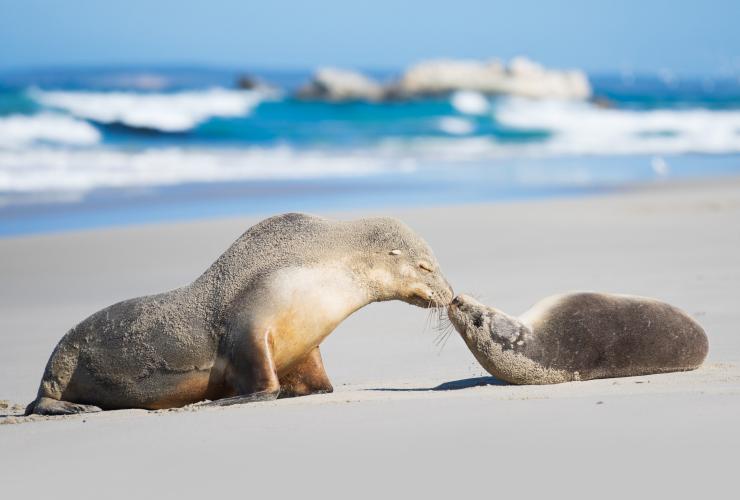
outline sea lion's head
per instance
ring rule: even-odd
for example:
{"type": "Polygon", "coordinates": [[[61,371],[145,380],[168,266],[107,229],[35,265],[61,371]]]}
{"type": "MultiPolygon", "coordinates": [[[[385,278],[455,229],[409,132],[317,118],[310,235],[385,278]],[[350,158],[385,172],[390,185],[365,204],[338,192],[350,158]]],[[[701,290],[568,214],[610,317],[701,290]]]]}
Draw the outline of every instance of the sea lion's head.
{"type": "Polygon", "coordinates": [[[462,294],[455,297],[448,305],[448,317],[455,328],[464,338],[468,337],[472,337],[478,334],[490,331],[491,325],[491,319],[490,308],[467,295],[462,294]]]}
{"type": "Polygon", "coordinates": [[[358,221],[364,228],[360,262],[363,269],[359,271],[376,300],[399,300],[422,307],[440,307],[448,305],[454,295],[450,285],[441,272],[439,264],[430,247],[422,238],[401,221],[393,218],[375,218],[358,221]]]}
{"type": "Polygon", "coordinates": [[[455,297],[449,304],[447,310],[449,320],[461,336],[467,341],[479,338],[491,338],[507,349],[515,348],[522,339],[523,330],[521,324],[505,313],[492,307],[483,304],[468,295],[461,294],[455,297]]]}

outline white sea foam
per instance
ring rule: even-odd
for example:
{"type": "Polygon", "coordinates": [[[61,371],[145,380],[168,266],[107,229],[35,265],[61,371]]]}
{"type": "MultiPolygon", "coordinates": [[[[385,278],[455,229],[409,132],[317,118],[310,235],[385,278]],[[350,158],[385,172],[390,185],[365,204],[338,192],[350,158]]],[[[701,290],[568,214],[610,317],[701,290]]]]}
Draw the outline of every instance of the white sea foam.
{"type": "Polygon", "coordinates": [[[553,136],[547,141],[522,146],[519,150],[526,150],[541,154],[665,154],[700,153],[727,153],[740,152],[740,111],[733,110],[681,109],[639,111],[619,109],[606,109],[585,102],[540,101],[511,98],[502,100],[494,110],[497,122],[512,128],[524,130],[542,130],[552,132],[553,136]]]}
{"type": "Polygon", "coordinates": [[[61,115],[49,113],[42,113],[35,115],[12,115],[0,117],[0,148],[13,148],[26,147],[35,143],[50,143],[77,146],[87,146],[97,144],[101,139],[101,134],[95,127],[84,121],[61,115]]]}
{"type": "Polygon", "coordinates": [[[453,107],[459,112],[463,114],[480,115],[484,115],[489,111],[490,107],[488,99],[481,93],[472,91],[456,91],[451,97],[450,101],[453,107]]]}
{"type": "Polygon", "coordinates": [[[248,115],[264,98],[269,97],[264,91],[244,90],[229,90],[221,88],[213,88],[208,90],[171,93],[157,93],[147,94],[126,92],[46,91],[35,89],[29,91],[29,96],[44,106],[65,111],[77,117],[107,124],[118,123],[132,127],[153,129],[165,132],[184,132],[213,117],[234,117],[248,115]]]}
{"type": "Polygon", "coordinates": [[[521,155],[522,151],[518,152],[512,148],[517,146],[502,145],[492,138],[481,136],[469,136],[465,137],[421,137],[410,139],[399,139],[395,138],[382,140],[372,153],[376,157],[384,157],[388,158],[397,157],[413,158],[417,161],[448,162],[469,161],[504,158],[521,155]]]}
{"type": "MultiPolygon", "coordinates": [[[[554,157],[588,155],[670,155],[691,153],[712,154],[740,153],[740,110],[678,109],[644,110],[606,109],[588,102],[533,100],[518,98],[499,98],[492,107],[492,117],[498,124],[523,133],[541,132],[545,134],[540,138],[522,136],[519,141],[504,140],[491,135],[440,138],[418,137],[407,139],[388,138],[382,141],[377,154],[394,155],[402,154],[423,160],[458,161],[528,157],[554,157]]],[[[451,135],[465,136],[474,132],[474,125],[466,119],[441,118],[438,122],[437,127],[451,135]]],[[[667,172],[668,166],[660,164],[655,173],[667,172]]]]}
{"type": "MultiPolygon", "coordinates": [[[[471,117],[451,116],[439,118],[434,124],[449,137],[386,138],[378,144],[351,150],[324,148],[320,150],[283,147],[250,147],[227,149],[203,148],[160,148],[123,150],[97,144],[101,141],[100,132],[92,125],[74,117],[46,112],[37,115],[0,117],[0,192],[84,191],[100,187],[136,187],[198,182],[261,179],[288,179],[371,175],[389,170],[399,171],[419,164],[533,157],[593,155],[644,154],[653,156],[652,167],[657,176],[669,175],[673,171],[664,157],[685,153],[740,153],[740,110],[681,109],[644,111],[602,108],[586,103],[501,99],[489,110],[500,125],[523,131],[543,130],[552,134],[538,139],[509,141],[490,135],[473,135],[476,125],[471,117]],[[49,142],[62,147],[50,147],[49,142]]],[[[574,173],[587,181],[591,173],[588,167],[574,173]]],[[[170,108],[192,111],[193,107],[176,105],[166,99],[170,108]]],[[[158,99],[166,94],[134,95],[134,100],[147,97],[158,99]]],[[[61,96],[80,93],[42,93],[61,96]]],[[[235,109],[225,105],[222,115],[235,109]]],[[[211,95],[210,91],[198,93],[200,98],[211,95]]]]}
{"type": "Polygon", "coordinates": [[[451,135],[466,135],[472,133],[475,129],[474,124],[468,120],[456,117],[443,117],[438,120],[437,125],[440,130],[451,135]]]}
{"type": "Polygon", "coordinates": [[[109,187],[137,187],[170,185],[192,182],[213,182],[237,180],[292,179],[375,175],[389,169],[405,171],[415,168],[413,164],[399,159],[378,159],[366,154],[325,154],[317,152],[299,152],[287,147],[267,149],[183,149],[179,148],[151,149],[132,152],[97,148],[81,150],[38,149],[17,151],[0,151],[0,192],[86,191],[94,188],[109,187]]]}

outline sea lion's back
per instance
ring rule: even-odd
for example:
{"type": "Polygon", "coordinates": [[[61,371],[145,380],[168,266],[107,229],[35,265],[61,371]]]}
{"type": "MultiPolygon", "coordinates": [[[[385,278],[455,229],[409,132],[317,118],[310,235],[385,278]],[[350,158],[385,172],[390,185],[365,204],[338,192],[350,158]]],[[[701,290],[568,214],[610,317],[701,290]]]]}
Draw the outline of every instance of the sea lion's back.
{"type": "Polygon", "coordinates": [[[588,292],[581,292],[561,296],[541,312],[536,324],[536,335],[539,343],[548,353],[549,366],[553,368],[578,371],[582,378],[598,378],[606,376],[635,375],[692,369],[700,365],[705,358],[708,350],[707,336],[701,326],[684,312],[672,305],[650,298],[634,296],[588,292]]]}

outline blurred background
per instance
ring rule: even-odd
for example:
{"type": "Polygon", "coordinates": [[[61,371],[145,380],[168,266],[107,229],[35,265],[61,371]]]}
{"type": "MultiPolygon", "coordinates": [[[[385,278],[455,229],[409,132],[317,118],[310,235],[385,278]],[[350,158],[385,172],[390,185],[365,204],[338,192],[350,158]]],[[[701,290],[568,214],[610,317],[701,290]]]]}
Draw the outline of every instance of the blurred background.
{"type": "Polygon", "coordinates": [[[447,204],[586,194],[651,183],[740,173],[740,3],[731,0],[695,2],[635,1],[504,2],[460,0],[453,2],[235,1],[183,2],[1,1],[0,12],[0,236],[5,236],[124,224],[245,214],[447,204]]]}

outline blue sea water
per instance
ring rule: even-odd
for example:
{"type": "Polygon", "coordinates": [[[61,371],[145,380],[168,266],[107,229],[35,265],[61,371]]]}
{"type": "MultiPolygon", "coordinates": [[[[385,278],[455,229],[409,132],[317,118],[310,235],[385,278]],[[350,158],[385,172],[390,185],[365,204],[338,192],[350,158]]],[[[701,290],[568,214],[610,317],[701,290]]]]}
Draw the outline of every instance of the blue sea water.
{"type": "MultiPolygon", "coordinates": [[[[0,236],[112,225],[250,213],[421,205],[502,200],[578,194],[649,182],[740,173],[740,80],[736,78],[679,78],[624,75],[590,75],[595,97],[586,103],[483,96],[465,91],[441,98],[385,103],[342,103],[304,102],[291,97],[297,86],[309,79],[309,72],[254,72],[268,87],[241,91],[234,86],[239,72],[233,70],[133,68],[39,70],[0,74],[0,236]]],[[[374,75],[385,80],[393,77],[392,71],[374,75]]]]}

